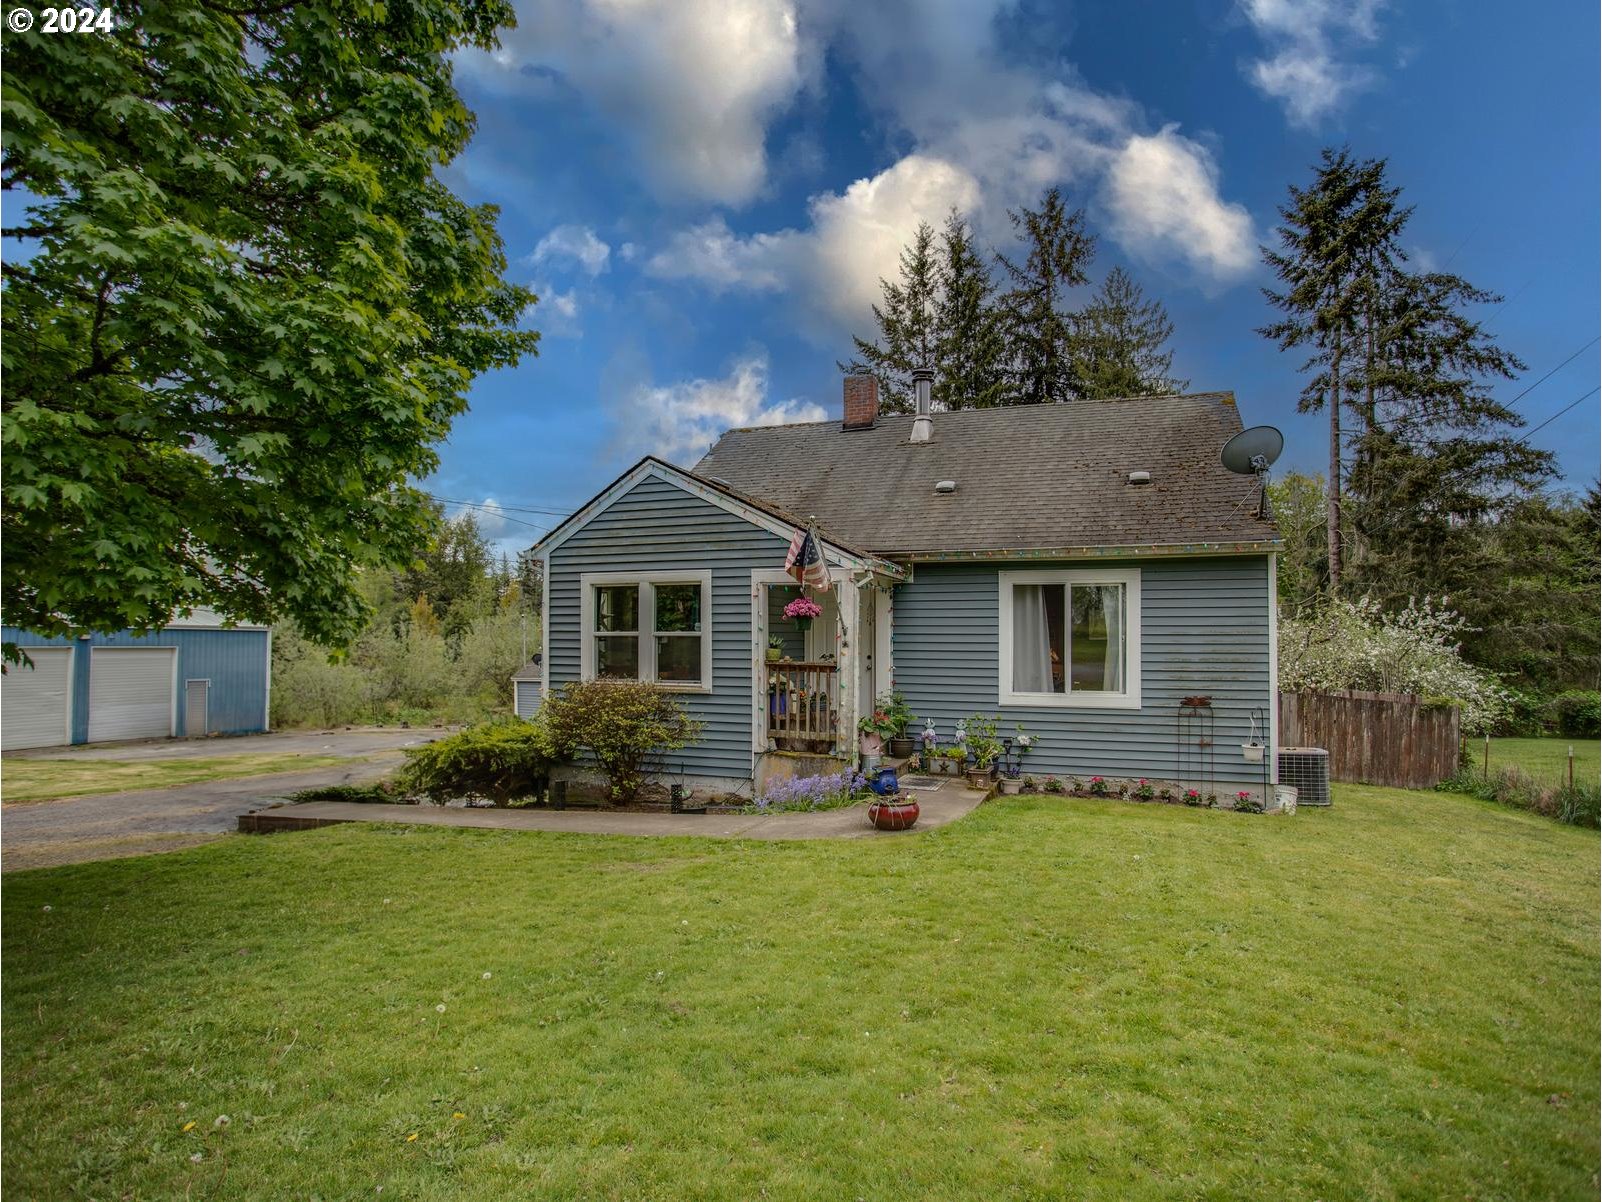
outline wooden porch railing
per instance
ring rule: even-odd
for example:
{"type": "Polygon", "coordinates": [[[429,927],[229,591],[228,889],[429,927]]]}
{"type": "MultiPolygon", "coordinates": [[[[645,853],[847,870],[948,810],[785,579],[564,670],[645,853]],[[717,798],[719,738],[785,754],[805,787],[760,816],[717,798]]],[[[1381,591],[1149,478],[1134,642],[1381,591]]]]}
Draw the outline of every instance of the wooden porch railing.
{"type": "Polygon", "coordinates": [[[838,735],[839,721],[836,683],[837,669],[834,663],[781,662],[767,663],[767,704],[769,736],[784,750],[830,750],[838,735]],[[786,747],[787,743],[828,744],[828,748],[794,746],[786,747]]]}

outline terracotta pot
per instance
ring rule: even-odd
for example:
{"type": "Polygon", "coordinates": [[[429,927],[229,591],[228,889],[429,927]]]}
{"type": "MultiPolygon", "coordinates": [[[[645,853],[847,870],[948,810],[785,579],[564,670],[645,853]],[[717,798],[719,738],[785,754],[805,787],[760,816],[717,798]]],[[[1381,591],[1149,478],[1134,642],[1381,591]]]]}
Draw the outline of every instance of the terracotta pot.
{"type": "Polygon", "coordinates": [[[877,732],[861,732],[859,736],[859,751],[865,756],[880,756],[883,752],[883,739],[877,732]]]}
{"type": "Polygon", "coordinates": [[[920,813],[918,802],[909,798],[901,797],[893,799],[875,802],[869,806],[868,813],[870,821],[877,829],[889,831],[902,831],[911,828],[915,823],[920,813]]]}
{"type": "Polygon", "coordinates": [[[914,751],[914,740],[909,737],[899,737],[889,739],[889,753],[892,757],[903,758],[911,756],[914,751]]]}

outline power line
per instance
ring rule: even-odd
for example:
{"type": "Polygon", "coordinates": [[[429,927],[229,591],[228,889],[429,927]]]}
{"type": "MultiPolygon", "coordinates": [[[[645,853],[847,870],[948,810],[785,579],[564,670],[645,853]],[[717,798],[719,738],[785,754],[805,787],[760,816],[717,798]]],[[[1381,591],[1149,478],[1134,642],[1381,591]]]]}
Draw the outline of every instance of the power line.
{"type": "Polygon", "coordinates": [[[1602,391],[1602,385],[1598,385],[1551,415],[1518,439],[1516,443],[1522,443],[1526,441],[1537,432],[1597,393],[1602,391]]]}
{"type": "Polygon", "coordinates": [[[431,498],[445,503],[544,515],[565,517],[572,513],[570,509],[536,506],[509,505],[491,501],[477,502],[465,499],[444,497],[433,494],[428,494],[431,498]]]}
{"type": "Polygon", "coordinates": [[[502,506],[462,501],[456,501],[434,495],[430,493],[424,493],[431,499],[444,503],[460,505],[470,509],[494,512],[503,520],[507,522],[527,527],[538,532],[543,532],[551,528],[549,524],[539,524],[508,516],[502,510],[502,506]]]}
{"type": "Polygon", "coordinates": [[[1594,338],[1574,352],[1559,364],[1525,389],[1517,396],[1506,404],[1510,408],[1525,396],[1582,353],[1602,340],[1602,335],[1594,338]]]}

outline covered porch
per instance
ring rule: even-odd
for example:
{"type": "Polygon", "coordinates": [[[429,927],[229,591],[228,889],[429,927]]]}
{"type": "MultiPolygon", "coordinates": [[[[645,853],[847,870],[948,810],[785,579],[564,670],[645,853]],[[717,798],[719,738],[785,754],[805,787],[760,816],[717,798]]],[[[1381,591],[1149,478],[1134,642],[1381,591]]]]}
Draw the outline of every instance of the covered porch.
{"type": "Polygon", "coordinates": [[[825,592],[801,588],[783,571],[754,571],[752,584],[753,644],[753,751],[825,756],[854,761],[857,721],[879,692],[889,690],[891,675],[889,632],[890,580],[877,574],[837,569],[831,572],[831,588],[825,592]],[[785,616],[785,607],[805,594],[822,612],[810,620],[785,616]]]}

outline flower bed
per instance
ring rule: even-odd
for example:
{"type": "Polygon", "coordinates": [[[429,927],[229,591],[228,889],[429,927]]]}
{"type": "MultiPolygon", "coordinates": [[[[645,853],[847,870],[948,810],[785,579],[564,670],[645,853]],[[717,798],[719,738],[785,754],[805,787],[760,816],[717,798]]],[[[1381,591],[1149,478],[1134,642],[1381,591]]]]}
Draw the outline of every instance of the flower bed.
{"type": "Polygon", "coordinates": [[[867,779],[861,774],[850,770],[839,773],[773,780],[750,804],[744,807],[744,812],[762,814],[782,812],[804,812],[832,810],[852,805],[867,793],[867,779]]]}

